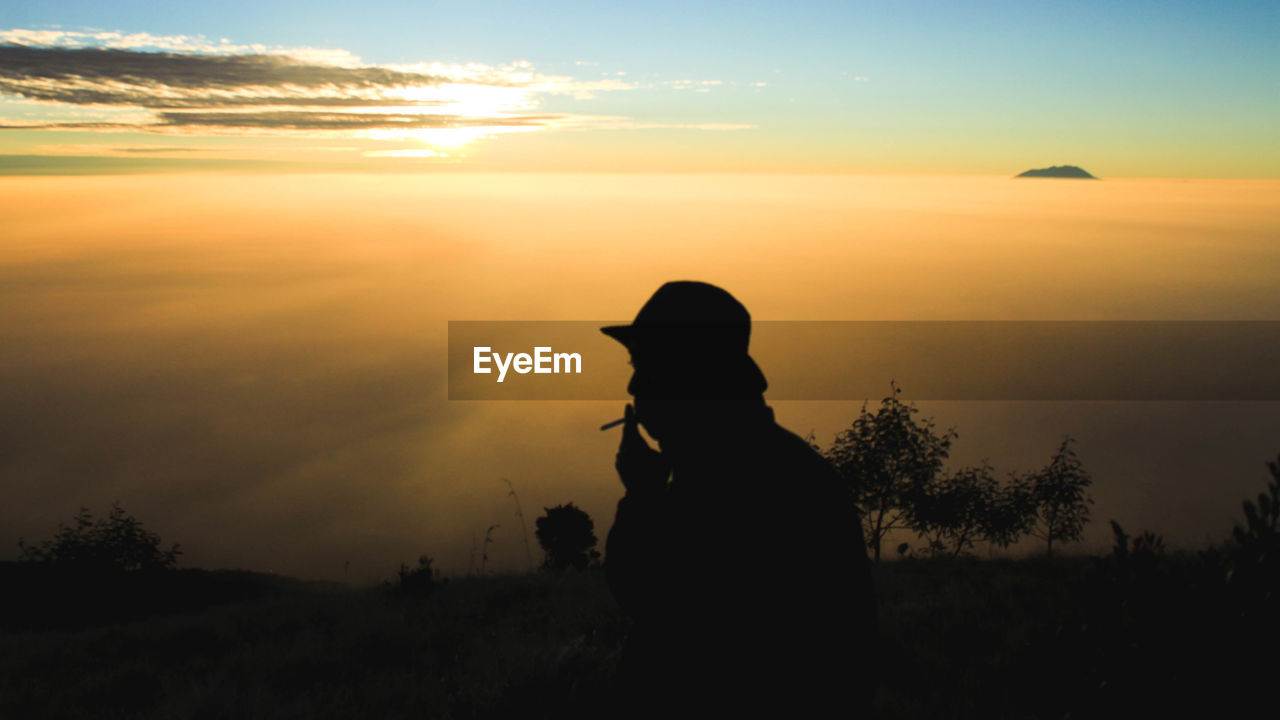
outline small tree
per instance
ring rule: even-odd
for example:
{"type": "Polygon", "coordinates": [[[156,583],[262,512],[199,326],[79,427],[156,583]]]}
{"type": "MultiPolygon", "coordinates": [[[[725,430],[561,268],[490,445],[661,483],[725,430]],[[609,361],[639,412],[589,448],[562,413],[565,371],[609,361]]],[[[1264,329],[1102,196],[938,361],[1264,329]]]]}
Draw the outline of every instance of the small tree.
{"type": "Polygon", "coordinates": [[[901,389],[891,381],[891,395],[882,399],[880,408],[873,414],[864,406],[850,428],[838,434],[832,447],[825,455],[845,480],[863,520],[865,535],[876,561],[880,558],[881,543],[888,531],[908,525],[912,496],[936,476],[948,454],[951,443],[956,436],[954,428],[940,435],[935,432],[933,420],[916,421],[918,409],[900,400],[901,389]]]}
{"type": "Polygon", "coordinates": [[[1280,597],[1280,455],[1276,461],[1266,463],[1272,478],[1268,483],[1266,492],[1257,494],[1257,501],[1245,500],[1243,506],[1246,523],[1235,523],[1231,541],[1227,544],[1228,556],[1227,582],[1247,604],[1243,613],[1250,617],[1262,617],[1274,629],[1278,621],[1274,608],[1280,597]]]}
{"type": "Polygon", "coordinates": [[[1250,500],[1243,501],[1242,505],[1246,520],[1244,524],[1236,523],[1233,529],[1233,539],[1237,546],[1243,548],[1262,548],[1273,550],[1280,545],[1280,455],[1275,462],[1268,462],[1267,467],[1273,478],[1268,484],[1267,492],[1258,494],[1256,503],[1250,500]]]}
{"type": "Polygon", "coordinates": [[[1019,492],[1027,494],[1032,510],[1028,534],[1046,542],[1047,554],[1051,557],[1054,542],[1073,542],[1079,540],[1090,517],[1089,506],[1094,503],[1087,491],[1093,481],[1070,446],[1074,439],[1066,436],[1049,464],[1044,468],[1021,480],[1019,492]]]}
{"type": "Polygon", "coordinates": [[[536,537],[545,554],[543,568],[548,570],[583,569],[599,558],[599,552],[594,549],[597,542],[592,521],[587,513],[569,503],[551,508],[544,508],[545,514],[536,520],[536,537]]]}
{"type": "Polygon", "coordinates": [[[1029,532],[1036,517],[1036,510],[1033,495],[1028,484],[1012,474],[1010,481],[1002,486],[997,487],[985,510],[985,516],[982,528],[983,538],[992,545],[1007,549],[1012,544],[1029,532]]]}
{"type": "Polygon", "coordinates": [[[141,522],[127,513],[117,502],[107,517],[96,519],[87,508],[81,508],[71,527],[60,523],[54,538],[35,545],[28,545],[21,538],[18,542],[22,561],[48,563],[87,569],[111,569],[128,571],[171,568],[181,553],[176,543],[167,550],[160,550],[160,536],[143,528],[141,522]]]}
{"type": "Polygon", "coordinates": [[[912,494],[909,510],[911,527],[926,541],[933,555],[947,554],[954,557],[973,547],[975,541],[986,536],[987,528],[991,521],[991,509],[995,504],[999,491],[999,486],[993,475],[992,468],[984,462],[981,466],[964,468],[948,475],[931,478],[912,494]]]}

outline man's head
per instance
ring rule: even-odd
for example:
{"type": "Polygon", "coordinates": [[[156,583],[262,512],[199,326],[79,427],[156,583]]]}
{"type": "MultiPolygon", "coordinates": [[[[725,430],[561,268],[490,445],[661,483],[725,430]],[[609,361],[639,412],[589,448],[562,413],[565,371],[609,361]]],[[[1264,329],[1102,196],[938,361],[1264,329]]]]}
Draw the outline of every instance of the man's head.
{"type": "Polygon", "coordinates": [[[695,432],[697,425],[745,398],[758,398],[768,384],[748,353],[751,324],[749,312],[727,291],[704,282],[680,281],[666,283],[646,302],[630,325],[604,327],[601,331],[620,341],[630,352],[634,371],[627,391],[634,396],[638,419],[656,439],[695,432]]]}

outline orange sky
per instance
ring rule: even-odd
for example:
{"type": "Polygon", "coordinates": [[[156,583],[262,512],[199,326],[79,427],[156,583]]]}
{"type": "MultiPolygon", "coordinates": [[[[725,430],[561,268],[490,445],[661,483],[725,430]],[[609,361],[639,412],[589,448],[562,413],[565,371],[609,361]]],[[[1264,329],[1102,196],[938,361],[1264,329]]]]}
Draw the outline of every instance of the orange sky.
{"type": "MultiPolygon", "coordinates": [[[[527,512],[570,501],[590,511],[602,538],[621,490],[611,472],[615,436],[593,428],[621,413],[616,403],[450,403],[444,389],[445,330],[448,319],[627,319],[660,283],[677,277],[707,280],[728,287],[760,320],[873,319],[1280,320],[1280,195],[1276,181],[1049,181],[967,176],[345,175],[162,175],[0,179],[0,221],[5,229],[0,278],[0,480],[8,499],[0,523],[12,537],[43,538],[84,504],[99,510],[117,499],[167,540],[182,543],[191,565],[252,567],[313,577],[336,577],[345,559],[359,578],[376,579],[427,551],[449,572],[465,570],[473,534],[500,523],[494,567],[519,567],[524,555],[502,477],[515,483],[527,512]]],[[[925,410],[958,427],[957,463],[989,458],[998,471],[1034,469],[1071,432],[1097,484],[1093,542],[1104,542],[1108,516],[1189,544],[1227,533],[1240,499],[1262,486],[1262,462],[1275,455],[1276,404],[932,403],[925,410]]],[[[782,423],[825,441],[856,415],[858,403],[782,403],[782,423]]]]}

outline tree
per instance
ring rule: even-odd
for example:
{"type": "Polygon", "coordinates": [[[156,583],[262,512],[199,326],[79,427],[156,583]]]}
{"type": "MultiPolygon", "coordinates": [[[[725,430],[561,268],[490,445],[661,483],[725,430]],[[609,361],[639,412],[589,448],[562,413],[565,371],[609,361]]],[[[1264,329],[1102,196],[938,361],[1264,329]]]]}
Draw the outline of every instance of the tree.
{"type": "Polygon", "coordinates": [[[891,394],[882,400],[879,408],[873,415],[865,405],[851,427],[838,434],[832,447],[825,455],[844,479],[861,514],[868,545],[872,548],[875,560],[879,560],[882,540],[890,530],[907,526],[913,495],[933,479],[940,470],[956,433],[951,429],[940,435],[935,432],[933,420],[916,421],[917,408],[900,400],[901,389],[891,381],[891,394]]]}
{"type": "Polygon", "coordinates": [[[1245,500],[1243,506],[1246,522],[1235,524],[1231,541],[1227,544],[1228,556],[1227,583],[1246,604],[1242,614],[1252,618],[1260,618],[1274,629],[1278,621],[1274,608],[1280,597],[1280,455],[1276,461],[1266,463],[1273,480],[1268,481],[1267,492],[1257,494],[1257,501],[1245,500]]]}
{"type": "Polygon", "coordinates": [[[1058,450],[1046,467],[1022,479],[1019,491],[1029,497],[1031,511],[1027,534],[1047,542],[1047,554],[1051,557],[1054,542],[1073,542],[1079,540],[1090,517],[1089,506],[1094,503],[1087,491],[1093,481],[1070,446],[1074,439],[1068,436],[1062,442],[1058,450]]]}
{"type": "Polygon", "coordinates": [[[964,468],[948,475],[939,475],[929,479],[912,495],[908,511],[910,525],[927,543],[933,555],[947,554],[954,557],[973,547],[975,541],[985,537],[1000,490],[991,467],[984,462],[981,466],[964,468]]]}
{"type": "Polygon", "coordinates": [[[536,520],[536,537],[545,554],[543,568],[548,570],[583,569],[599,558],[599,552],[594,549],[597,542],[592,521],[587,513],[569,503],[552,508],[544,508],[545,514],[536,520]]]}
{"type": "Polygon", "coordinates": [[[18,543],[23,561],[55,564],[83,569],[108,569],[128,571],[171,568],[181,553],[177,544],[172,545],[169,550],[160,550],[160,536],[143,528],[141,522],[128,513],[116,502],[107,517],[95,519],[88,509],[82,507],[71,526],[59,523],[59,528],[53,539],[30,546],[20,539],[18,543]]]}
{"type": "Polygon", "coordinates": [[[1267,493],[1258,493],[1256,505],[1252,500],[1244,500],[1242,505],[1246,520],[1246,524],[1236,523],[1233,529],[1233,539],[1238,547],[1247,548],[1256,546],[1269,549],[1280,546],[1280,455],[1275,462],[1268,462],[1267,466],[1273,478],[1268,484],[1267,493]]]}
{"type": "Polygon", "coordinates": [[[1006,548],[1028,533],[1035,521],[1036,511],[1033,496],[1028,485],[1015,475],[1011,475],[1010,482],[997,487],[986,508],[982,531],[984,539],[993,545],[1006,548]]]}

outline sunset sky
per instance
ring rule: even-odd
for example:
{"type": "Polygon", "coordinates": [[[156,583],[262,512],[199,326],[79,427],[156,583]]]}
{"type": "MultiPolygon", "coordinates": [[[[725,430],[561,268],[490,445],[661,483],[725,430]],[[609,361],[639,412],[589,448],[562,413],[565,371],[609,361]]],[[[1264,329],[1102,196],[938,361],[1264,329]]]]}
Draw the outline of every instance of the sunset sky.
{"type": "Polygon", "coordinates": [[[182,3],[15,0],[0,7],[0,156],[0,173],[232,167],[383,170],[446,168],[494,171],[682,171],[967,173],[1006,175],[1049,164],[1077,164],[1103,177],[1277,177],[1280,173],[1280,8],[1269,2],[1041,2],[604,3],[248,2],[182,3]]]}
{"type": "MultiPolygon", "coordinates": [[[[621,386],[612,401],[451,401],[447,386],[448,324],[455,320],[626,321],[663,281],[694,278],[726,287],[761,321],[1280,321],[1280,5],[1274,2],[818,3],[36,2],[0,1],[0,498],[0,548],[48,537],[84,505],[101,514],[117,500],[168,541],[182,543],[188,567],[245,567],[313,578],[379,581],[425,552],[448,574],[473,570],[476,544],[494,526],[490,570],[527,570],[528,559],[506,480],[517,489],[530,525],[542,509],[571,501],[591,514],[603,539],[622,489],[613,468],[619,435],[596,429],[624,412],[621,386]],[[1079,164],[1103,181],[1012,179],[1022,170],[1079,164]]],[[[1162,533],[1175,548],[1221,541],[1276,455],[1280,404],[1263,397],[1230,402],[1182,388],[1188,402],[957,402],[925,396],[920,410],[960,433],[948,470],[989,460],[1001,478],[1038,469],[1068,433],[1095,480],[1095,519],[1081,548],[1106,550],[1109,519],[1162,533]]],[[[848,378],[872,352],[855,347],[844,356],[756,343],[765,377],[870,387],[872,406],[895,379],[909,399],[924,384],[908,363],[848,378]]],[[[784,426],[827,445],[862,409],[858,397],[788,402],[766,395],[784,426]]],[[[965,379],[1001,372],[982,343],[924,359],[965,379]]],[[[1238,380],[1196,360],[1225,350],[1179,355],[1188,379],[1238,380]]],[[[618,378],[628,373],[623,348],[607,345],[618,378]]],[[[1232,362],[1268,365],[1246,347],[1232,362]]]]}

